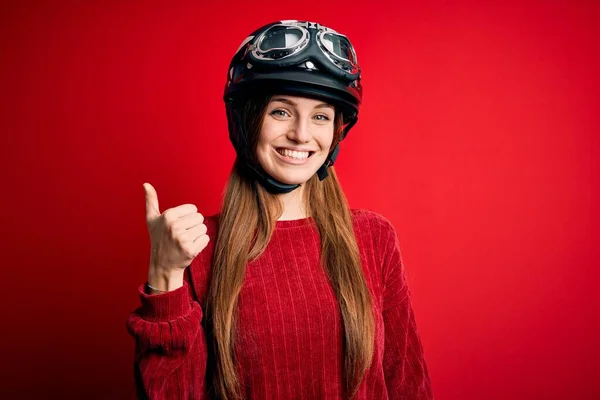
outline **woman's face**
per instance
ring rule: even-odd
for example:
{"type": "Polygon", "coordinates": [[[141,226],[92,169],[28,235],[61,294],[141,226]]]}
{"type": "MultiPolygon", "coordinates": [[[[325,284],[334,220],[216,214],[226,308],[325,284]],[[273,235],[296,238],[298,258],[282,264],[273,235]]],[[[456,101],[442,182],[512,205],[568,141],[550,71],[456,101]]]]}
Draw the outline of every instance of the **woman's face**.
{"type": "Polygon", "coordinates": [[[257,148],[257,155],[258,161],[267,174],[279,181],[289,184],[303,184],[311,178],[326,160],[333,140],[335,110],[332,105],[319,100],[302,97],[283,95],[277,95],[272,97],[267,107],[260,133],[257,148]]]}

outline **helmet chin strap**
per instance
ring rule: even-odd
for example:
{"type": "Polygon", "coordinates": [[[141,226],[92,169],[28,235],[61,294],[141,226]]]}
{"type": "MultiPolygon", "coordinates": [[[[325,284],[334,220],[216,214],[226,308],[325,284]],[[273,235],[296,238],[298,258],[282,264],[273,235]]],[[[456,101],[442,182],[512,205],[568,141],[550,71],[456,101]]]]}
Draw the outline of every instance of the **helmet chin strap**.
{"type": "Polygon", "coordinates": [[[248,168],[252,171],[257,180],[265,189],[271,193],[275,194],[279,194],[288,193],[296,189],[302,185],[298,184],[286,184],[277,180],[273,178],[269,175],[260,167],[257,168],[250,163],[251,162],[246,161],[245,163],[248,168]]]}

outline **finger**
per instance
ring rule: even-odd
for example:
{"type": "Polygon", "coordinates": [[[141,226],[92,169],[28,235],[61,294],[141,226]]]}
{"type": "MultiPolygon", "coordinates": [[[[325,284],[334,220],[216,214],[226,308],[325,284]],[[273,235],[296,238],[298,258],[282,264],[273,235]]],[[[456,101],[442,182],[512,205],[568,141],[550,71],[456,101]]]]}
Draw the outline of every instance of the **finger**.
{"type": "Polygon", "coordinates": [[[208,235],[204,234],[204,235],[199,236],[193,243],[196,253],[194,254],[199,254],[208,244],[210,240],[210,238],[208,235]]]}
{"type": "Polygon", "coordinates": [[[158,198],[157,193],[153,186],[149,183],[144,183],[143,185],[145,193],[146,201],[146,216],[147,220],[151,220],[156,218],[160,215],[158,198]]]}
{"type": "Polygon", "coordinates": [[[195,257],[205,248],[209,241],[208,235],[205,234],[197,236],[195,241],[189,240],[183,241],[180,245],[181,249],[187,258],[191,258],[195,257]]]}
{"type": "Polygon", "coordinates": [[[181,233],[181,237],[183,241],[186,241],[193,242],[199,237],[207,233],[207,228],[205,224],[199,224],[181,233]]]}
{"type": "Polygon", "coordinates": [[[205,218],[201,214],[197,213],[193,213],[195,214],[191,214],[178,218],[173,224],[174,230],[179,231],[183,231],[188,230],[196,226],[203,224],[205,218]]]}
{"type": "Polygon", "coordinates": [[[198,211],[196,206],[192,204],[184,204],[176,207],[171,208],[165,211],[164,214],[165,218],[172,220],[174,223],[178,219],[187,215],[196,213],[198,211]]]}

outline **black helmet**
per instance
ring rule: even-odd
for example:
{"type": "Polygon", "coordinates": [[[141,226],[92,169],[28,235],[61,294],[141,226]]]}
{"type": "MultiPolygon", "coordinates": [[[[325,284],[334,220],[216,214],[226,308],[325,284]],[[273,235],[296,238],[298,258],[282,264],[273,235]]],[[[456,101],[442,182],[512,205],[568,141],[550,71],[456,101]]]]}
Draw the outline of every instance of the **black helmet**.
{"type": "MultiPolygon", "coordinates": [[[[273,179],[259,166],[255,166],[248,162],[246,138],[241,125],[240,107],[252,95],[260,93],[298,95],[321,99],[334,105],[342,114],[345,126],[341,139],[344,139],[350,129],[357,121],[359,108],[362,98],[361,72],[354,49],[347,37],[329,28],[314,22],[290,20],[273,22],[258,29],[244,40],[236,52],[230,64],[224,92],[230,137],[238,156],[246,158],[246,163],[257,176],[260,182],[270,191],[276,193],[290,192],[301,185],[286,184],[273,179]]],[[[330,153],[325,162],[317,172],[322,181],[328,174],[326,169],[334,163],[339,151],[339,143],[330,153]]]]}

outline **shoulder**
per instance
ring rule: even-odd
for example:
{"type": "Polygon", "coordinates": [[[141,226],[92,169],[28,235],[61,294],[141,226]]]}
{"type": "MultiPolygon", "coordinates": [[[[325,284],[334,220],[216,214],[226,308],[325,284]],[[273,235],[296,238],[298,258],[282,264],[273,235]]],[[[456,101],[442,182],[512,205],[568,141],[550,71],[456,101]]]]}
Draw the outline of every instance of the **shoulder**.
{"type": "Polygon", "coordinates": [[[360,209],[351,209],[352,218],[356,233],[365,233],[371,235],[381,233],[386,235],[395,234],[394,226],[388,218],[377,212],[371,210],[359,208],[360,209]]]}
{"type": "Polygon", "coordinates": [[[384,255],[393,250],[393,248],[399,246],[397,232],[393,224],[386,216],[374,211],[366,209],[351,209],[355,234],[357,238],[358,243],[372,247],[377,254],[384,255]]]}
{"type": "Polygon", "coordinates": [[[364,254],[363,259],[365,263],[364,268],[380,282],[380,285],[384,285],[385,277],[388,273],[389,266],[397,263],[400,252],[397,234],[393,224],[387,217],[375,211],[364,209],[351,209],[355,235],[360,252],[364,254]]]}
{"type": "Polygon", "coordinates": [[[393,247],[398,246],[398,238],[395,227],[390,220],[381,214],[371,210],[363,209],[351,209],[354,231],[359,247],[369,247],[379,256],[383,256],[391,251],[393,247]]]}

